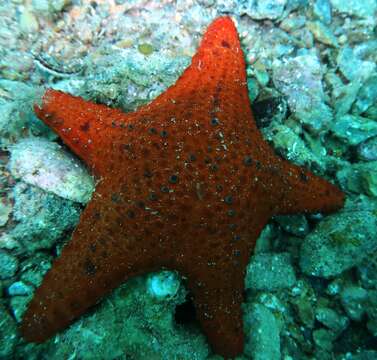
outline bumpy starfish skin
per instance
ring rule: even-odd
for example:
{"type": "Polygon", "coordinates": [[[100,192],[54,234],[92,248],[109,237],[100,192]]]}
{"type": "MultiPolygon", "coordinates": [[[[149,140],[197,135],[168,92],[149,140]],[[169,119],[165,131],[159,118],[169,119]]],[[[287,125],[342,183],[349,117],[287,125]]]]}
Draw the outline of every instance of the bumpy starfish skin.
{"type": "Polygon", "coordinates": [[[71,240],[64,248],[36,292],[23,319],[21,331],[27,341],[42,342],[64,328],[113,289],[133,276],[163,268],[176,270],[187,277],[200,324],[215,352],[230,357],[242,352],[244,344],[241,307],[245,270],[260,231],[272,215],[302,212],[331,212],[343,206],[344,195],[338,188],[309,172],[278,157],[263,139],[254,122],[248,97],[244,59],[236,29],[230,17],[220,17],[210,25],[192,62],[175,84],[149,104],[129,114],[53,90],[46,91],[41,106],[36,105],[35,111],[93,171],[99,181],[92,199],[84,211],[71,240]]]}

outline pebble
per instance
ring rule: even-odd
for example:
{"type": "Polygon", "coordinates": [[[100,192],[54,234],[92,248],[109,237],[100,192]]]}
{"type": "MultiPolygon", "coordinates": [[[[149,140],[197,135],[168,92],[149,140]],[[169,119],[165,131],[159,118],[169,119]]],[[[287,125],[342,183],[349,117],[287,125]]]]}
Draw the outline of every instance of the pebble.
{"type": "Polygon", "coordinates": [[[364,288],[357,286],[348,286],[343,288],[340,294],[340,298],[343,306],[348,316],[352,320],[357,321],[361,321],[363,316],[365,313],[365,305],[367,301],[368,297],[368,292],[364,288]]]}
{"type": "Polygon", "coordinates": [[[10,254],[6,251],[4,250],[0,250],[0,279],[6,279],[11,277],[15,275],[18,269],[18,259],[14,256],[10,254]]]}
{"type": "Polygon", "coordinates": [[[1,343],[0,350],[0,358],[5,360],[6,359],[13,359],[15,347],[18,341],[17,331],[17,327],[16,323],[7,310],[4,305],[0,303],[0,339],[1,343]]]}
{"type": "Polygon", "coordinates": [[[376,69],[376,64],[372,61],[364,61],[357,56],[356,55],[352,48],[346,46],[340,50],[338,55],[336,59],[339,69],[346,78],[350,81],[365,81],[375,73],[376,69]]]}
{"type": "Polygon", "coordinates": [[[273,142],[275,149],[284,154],[284,157],[298,165],[304,165],[308,163],[315,163],[320,165],[320,161],[309,149],[305,143],[299,135],[293,130],[289,127],[281,124],[274,124],[267,128],[266,127],[267,131],[263,132],[265,138],[273,142]]]}
{"type": "Polygon", "coordinates": [[[28,258],[22,262],[21,267],[22,272],[19,280],[25,283],[30,284],[35,287],[38,287],[41,283],[44,276],[51,267],[52,261],[52,257],[43,252],[36,252],[33,256],[28,258]]]}
{"type": "Polygon", "coordinates": [[[359,159],[359,160],[366,161],[373,161],[377,160],[377,136],[370,138],[363,142],[358,145],[357,150],[357,155],[359,159]]]}
{"type": "Polygon", "coordinates": [[[377,4],[375,0],[346,0],[348,1],[342,0],[329,0],[334,10],[340,13],[343,13],[352,16],[359,17],[363,18],[372,17],[377,9],[377,4]]]}
{"type": "Polygon", "coordinates": [[[266,306],[256,303],[246,308],[245,325],[246,342],[245,347],[245,354],[256,360],[280,360],[280,331],[277,320],[271,310],[269,310],[266,306]]]}
{"type": "Polygon", "coordinates": [[[17,179],[21,179],[27,183],[38,187],[46,191],[51,192],[63,198],[77,202],[86,203],[90,200],[94,187],[94,181],[82,163],[80,162],[56,143],[40,138],[28,138],[20,141],[10,149],[11,153],[11,157],[9,167],[12,175],[17,179]]]}
{"type": "Polygon", "coordinates": [[[11,250],[19,248],[20,246],[19,242],[17,241],[11,236],[7,233],[3,233],[0,237],[0,248],[3,249],[11,250]]]}
{"type": "Polygon", "coordinates": [[[4,226],[7,222],[10,214],[12,210],[12,206],[10,202],[9,202],[3,198],[3,200],[0,196],[0,226],[4,226]]]}
{"type": "Polygon", "coordinates": [[[32,4],[33,8],[36,13],[45,15],[46,16],[52,16],[57,13],[61,12],[65,7],[71,3],[71,0],[32,0],[32,4]]]}
{"type": "Polygon", "coordinates": [[[325,24],[329,25],[330,24],[332,19],[331,6],[329,0],[315,0],[312,6],[313,6],[313,12],[316,18],[317,18],[325,24]]]}
{"type": "Polygon", "coordinates": [[[171,271],[161,271],[150,276],[147,281],[147,287],[149,292],[155,299],[160,300],[164,300],[173,298],[177,294],[180,287],[180,280],[176,273],[171,271]]]}
{"type": "Polygon", "coordinates": [[[333,133],[338,137],[350,145],[357,145],[366,140],[377,135],[377,122],[364,117],[352,115],[347,114],[339,117],[332,123],[330,128],[333,133]]]}
{"type": "Polygon", "coordinates": [[[330,351],[332,350],[333,346],[333,341],[335,340],[335,336],[331,331],[324,329],[313,330],[313,339],[315,344],[319,347],[325,350],[330,351]]]}
{"type": "Polygon", "coordinates": [[[375,175],[377,171],[377,161],[364,162],[352,164],[345,166],[335,174],[343,189],[351,192],[364,194],[368,195],[372,197],[377,197],[377,178],[375,175]]]}
{"type": "Polygon", "coordinates": [[[253,102],[256,100],[259,94],[259,86],[257,80],[254,78],[248,78],[247,80],[248,92],[250,101],[253,102]]]}
{"type": "Polygon", "coordinates": [[[345,316],[340,315],[334,310],[330,308],[326,307],[318,307],[316,310],[316,315],[315,315],[317,320],[335,333],[338,334],[345,330],[349,324],[349,319],[345,316]]]}
{"type": "Polygon", "coordinates": [[[316,55],[311,54],[307,54],[291,58],[283,62],[276,60],[272,62],[273,78],[273,83],[280,92],[287,96],[289,106],[294,116],[312,132],[317,133],[326,128],[332,119],[332,112],[328,105],[324,102],[325,98],[322,82],[322,71],[319,59],[316,55]]]}
{"type": "Polygon", "coordinates": [[[29,8],[25,7],[20,16],[19,21],[19,26],[21,31],[26,34],[36,33],[39,29],[39,24],[37,19],[34,14],[29,8]]]}
{"type": "Polygon", "coordinates": [[[276,216],[275,219],[283,229],[285,231],[293,235],[301,237],[307,235],[309,231],[309,224],[305,216],[303,215],[291,215],[287,216],[276,216]]]}
{"type": "Polygon", "coordinates": [[[283,15],[283,12],[288,0],[260,0],[256,1],[252,0],[240,0],[241,10],[240,8],[241,14],[246,14],[251,18],[256,20],[269,19],[271,20],[276,19],[283,15]]]}
{"type": "Polygon", "coordinates": [[[370,290],[368,293],[368,301],[365,309],[368,316],[368,318],[367,327],[369,331],[373,336],[377,336],[377,290],[370,290]]]}
{"type": "Polygon", "coordinates": [[[331,29],[321,22],[319,21],[310,21],[312,22],[307,22],[307,26],[314,36],[316,40],[322,43],[333,47],[337,47],[338,46],[338,42],[331,29]]]}
{"type": "Polygon", "coordinates": [[[31,299],[31,295],[29,296],[15,296],[11,298],[10,303],[10,307],[14,317],[16,319],[17,323],[20,323],[22,319],[23,315],[26,310],[27,305],[30,301],[31,299]]]}
{"type": "Polygon", "coordinates": [[[351,109],[356,100],[360,90],[362,87],[362,83],[359,81],[355,81],[345,85],[340,86],[335,90],[334,88],[333,94],[335,97],[334,101],[333,99],[336,116],[337,119],[344,115],[346,115],[351,109]]]}
{"type": "Polygon", "coordinates": [[[253,256],[247,268],[246,272],[245,285],[246,289],[249,288],[256,290],[261,290],[274,291],[287,288],[291,288],[296,282],[296,277],[294,269],[291,262],[290,255],[287,253],[274,254],[258,254],[253,256]]]}
{"type": "Polygon", "coordinates": [[[303,16],[295,16],[291,15],[293,16],[289,16],[283,20],[280,24],[280,27],[284,30],[288,32],[291,32],[299,29],[303,27],[306,23],[306,18],[303,16]]]}
{"type": "Polygon", "coordinates": [[[373,288],[377,289],[377,254],[374,254],[359,265],[358,264],[357,269],[361,284],[363,288],[369,289],[373,289],[373,288]]]}
{"type": "Polygon", "coordinates": [[[22,281],[17,281],[13,283],[8,287],[8,292],[9,296],[22,296],[29,295],[33,293],[33,287],[27,284],[22,281]]]}
{"type": "MultiPolygon", "coordinates": [[[[352,109],[359,114],[366,112],[371,106],[377,103],[377,76],[372,76],[366,80],[362,87],[357,95],[356,101],[352,109]]],[[[377,120],[376,118],[373,120],[377,120]]]]}
{"type": "Polygon", "coordinates": [[[278,236],[276,226],[275,227],[272,223],[266,225],[260,234],[256,242],[256,244],[254,250],[254,254],[265,253],[271,251],[272,244],[273,242],[276,238],[278,236]]]}
{"type": "Polygon", "coordinates": [[[297,314],[301,321],[306,327],[310,328],[314,328],[315,318],[315,312],[314,305],[316,298],[313,289],[309,283],[302,280],[298,280],[295,286],[291,290],[291,296],[290,303],[294,304],[297,314]]]}

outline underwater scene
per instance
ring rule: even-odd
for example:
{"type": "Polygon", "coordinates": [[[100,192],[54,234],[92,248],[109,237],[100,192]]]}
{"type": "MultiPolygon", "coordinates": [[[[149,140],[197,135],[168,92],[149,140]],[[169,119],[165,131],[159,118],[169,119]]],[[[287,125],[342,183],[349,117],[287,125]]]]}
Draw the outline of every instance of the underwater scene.
{"type": "Polygon", "coordinates": [[[377,360],[377,0],[0,0],[0,359],[139,360],[377,360]]]}

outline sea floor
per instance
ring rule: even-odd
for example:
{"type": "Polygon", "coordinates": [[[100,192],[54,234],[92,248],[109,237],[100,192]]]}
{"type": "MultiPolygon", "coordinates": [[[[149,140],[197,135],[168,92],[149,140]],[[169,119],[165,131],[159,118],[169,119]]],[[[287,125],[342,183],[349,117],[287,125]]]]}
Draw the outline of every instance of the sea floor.
{"type": "Polygon", "coordinates": [[[281,216],[273,218],[264,229],[251,256],[245,279],[244,327],[245,349],[238,359],[276,360],[281,359],[362,360],[377,359],[377,22],[377,2],[373,0],[202,0],[198,1],[78,0],[0,0],[0,359],[222,359],[213,352],[195,320],[195,314],[185,282],[178,273],[163,271],[136,278],[124,284],[66,330],[43,344],[29,344],[22,339],[18,330],[23,313],[35,290],[69,238],[95,186],[95,180],[85,167],[35,115],[33,105],[49,87],[127,111],[149,102],[173,84],[188,65],[207,26],[218,16],[230,15],[237,26],[246,60],[249,94],[257,125],[277,153],[338,185],[346,194],[346,207],[335,214],[281,216]]]}

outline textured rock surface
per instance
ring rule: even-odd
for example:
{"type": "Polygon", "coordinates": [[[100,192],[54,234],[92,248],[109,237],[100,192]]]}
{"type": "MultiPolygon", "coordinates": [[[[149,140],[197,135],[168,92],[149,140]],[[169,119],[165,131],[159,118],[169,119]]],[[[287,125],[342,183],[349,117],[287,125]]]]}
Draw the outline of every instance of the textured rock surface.
{"type": "Polygon", "coordinates": [[[245,283],[245,287],[255,290],[264,290],[273,291],[292,287],[296,281],[295,273],[291,263],[289,253],[283,253],[281,254],[260,254],[253,256],[247,268],[245,283]]]}
{"type": "Polygon", "coordinates": [[[204,360],[210,351],[204,337],[197,329],[188,329],[174,323],[174,310],[176,305],[182,303],[185,298],[185,292],[183,288],[171,299],[163,301],[158,301],[148,292],[146,277],[135,279],[115,291],[107,300],[98,306],[94,315],[84,317],[68,329],[61,335],[62,345],[56,348],[51,340],[45,354],[51,358],[65,358],[74,352],[83,360],[96,359],[107,359],[126,354],[136,360],[178,358],[184,360],[204,360]]]}
{"type": "Polygon", "coordinates": [[[5,279],[14,276],[18,268],[18,259],[14,256],[7,252],[2,250],[0,250],[0,279],[5,279]]]}
{"type": "Polygon", "coordinates": [[[302,245],[300,257],[300,265],[305,274],[329,278],[340,274],[344,271],[358,264],[377,249],[377,221],[375,216],[371,216],[373,209],[348,211],[348,206],[344,211],[328,217],[319,223],[312,233],[306,236],[302,245]]]}
{"type": "Polygon", "coordinates": [[[14,349],[17,343],[17,328],[16,323],[12,317],[9,314],[4,306],[0,303],[0,325],[1,323],[0,330],[0,344],[1,342],[0,351],[0,358],[5,359],[11,359],[14,353],[14,349]]]}
{"type": "Polygon", "coordinates": [[[25,182],[69,200],[84,203],[88,202],[94,189],[94,180],[88,173],[83,165],[79,161],[57,144],[40,138],[26,139],[19,142],[11,148],[10,171],[15,178],[19,178],[25,182]]]}
{"type": "Polygon", "coordinates": [[[255,303],[255,304],[250,305],[250,309],[247,309],[248,315],[245,321],[246,332],[248,337],[248,341],[244,352],[255,360],[280,360],[280,332],[278,324],[272,311],[262,304],[255,303]]]}
{"type": "Polygon", "coordinates": [[[37,250],[51,248],[63,234],[71,229],[77,224],[80,213],[78,205],[68,200],[63,199],[53,194],[44,192],[36,187],[30,186],[24,183],[18,183],[13,190],[15,202],[13,216],[17,223],[15,227],[10,230],[9,235],[21,244],[21,252],[33,253],[37,250]]]}

